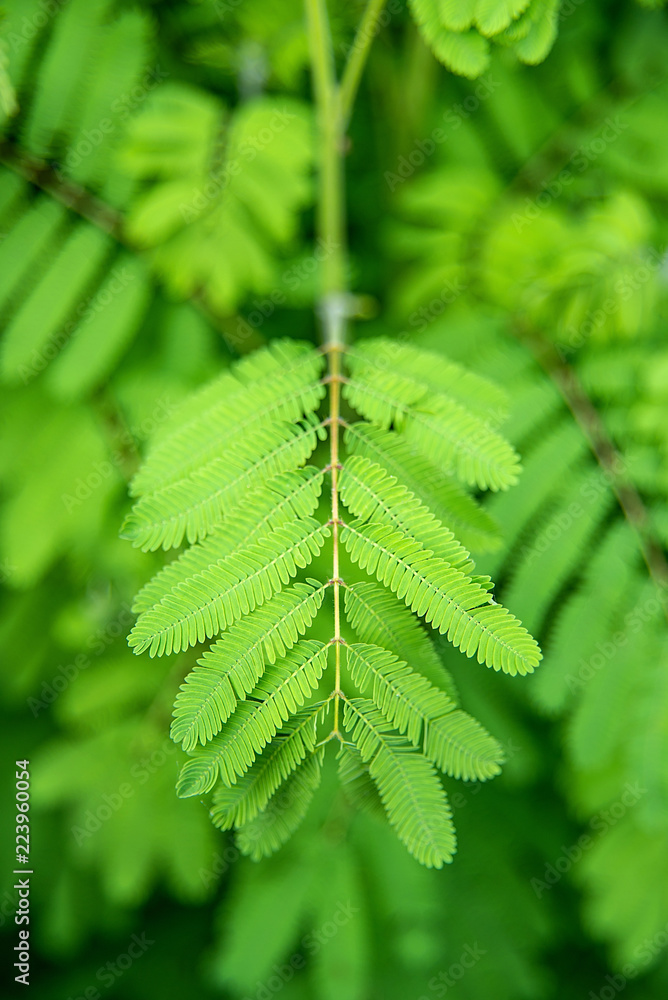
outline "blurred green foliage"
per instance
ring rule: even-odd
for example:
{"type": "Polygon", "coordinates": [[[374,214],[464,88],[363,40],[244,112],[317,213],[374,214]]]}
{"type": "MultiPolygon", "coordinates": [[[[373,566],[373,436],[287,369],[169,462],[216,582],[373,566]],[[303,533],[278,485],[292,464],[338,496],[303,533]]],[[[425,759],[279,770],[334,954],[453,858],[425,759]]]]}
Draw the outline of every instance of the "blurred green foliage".
{"type": "MultiPolygon", "coordinates": [[[[139,554],[117,536],[129,503],[126,489],[148,441],[167,432],[178,404],[238,356],[278,336],[316,340],[313,311],[323,247],[313,248],[313,115],[302,9],[298,0],[3,0],[0,30],[0,291],[2,400],[0,560],[4,795],[11,796],[15,758],[31,760],[33,989],[44,999],[86,995],[270,998],[545,1000],[562,996],[663,998],[668,986],[668,654],[665,617],[668,427],[666,236],[668,231],[667,20],[660,3],[604,0],[586,3],[417,3],[387,6],[352,122],[347,162],[352,288],[363,296],[356,336],[392,335],[441,352],[504,385],[513,403],[504,431],[524,458],[520,485],[485,502],[503,541],[494,552],[473,551],[503,600],[540,639],[546,661],[523,683],[478,670],[444,643],[440,651],[466,706],[506,747],[504,774],[489,785],[448,783],[460,840],[456,861],[439,873],[418,867],[384,826],[335,797],[329,772],[306,823],[285,849],[258,866],[210,824],[205,804],[173,794],[182,754],[168,739],[172,701],[195,655],[137,660],[126,645],[132,596],[163,561],[139,554]],[[438,10],[447,11],[445,44],[426,26],[438,10]]],[[[8,954],[15,942],[11,815],[3,802],[0,922],[8,954]]],[[[358,0],[330,0],[335,50],[343,62],[364,6],[358,0]]]]}

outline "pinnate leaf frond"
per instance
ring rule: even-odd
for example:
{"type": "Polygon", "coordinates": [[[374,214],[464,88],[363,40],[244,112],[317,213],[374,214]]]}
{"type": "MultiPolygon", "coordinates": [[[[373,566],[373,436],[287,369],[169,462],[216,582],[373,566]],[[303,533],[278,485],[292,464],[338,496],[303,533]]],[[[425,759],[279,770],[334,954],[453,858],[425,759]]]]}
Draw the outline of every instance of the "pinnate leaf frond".
{"type": "Polygon", "coordinates": [[[253,493],[252,504],[237,508],[204,540],[188,549],[161,570],[138,592],[132,608],[137,614],[145,611],[157,603],[176,586],[186,582],[198,573],[202,573],[220,560],[226,559],[252,543],[258,542],[274,529],[285,526],[294,520],[312,516],[317,508],[321,491],[323,475],[318,469],[307,467],[277,475],[253,493]]]}
{"type": "Polygon", "coordinates": [[[506,609],[496,604],[490,604],[491,597],[482,586],[464,574],[432,556],[430,552],[397,529],[385,526],[354,523],[343,527],[342,538],[352,560],[391,589],[414,611],[442,633],[468,656],[476,655],[479,662],[510,674],[525,674],[533,671],[540,658],[540,652],[534,639],[506,609]]]}
{"type": "Polygon", "coordinates": [[[312,640],[302,640],[281,659],[267,669],[253,692],[253,700],[242,702],[228,721],[224,731],[213,738],[205,747],[198,749],[182,769],[177,786],[177,792],[182,798],[211,791],[219,778],[227,785],[233,785],[250,767],[256,758],[281,729],[284,723],[301,708],[317,688],[326,664],[328,645],[312,640]]]}
{"type": "Polygon", "coordinates": [[[215,791],[211,816],[216,826],[225,830],[248,823],[266,808],[267,804],[278,788],[315,749],[317,719],[322,709],[318,706],[303,709],[290,718],[283,726],[281,732],[237,782],[231,786],[220,784],[215,791]]]}
{"type": "Polygon", "coordinates": [[[462,538],[484,548],[494,548],[496,525],[466,488],[506,489],[518,470],[517,456],[491,424],[499,419],[504,394],[437,355],[380,339],[320,352],[310,346],[280,341],[240,362],[168,417],[147,463],[135,480],[136,503],[126,522],[125,535],[144,550],[189,545],[140,590],[134,605],[139,615],[128,642],[137,651],[161,656],[209,642],[177,692],[171,735],[189,756],[176,783],[181,798],[215,793],[211,817],[222,830],[234,829],[240,851],[256,859],[273,854],[300,824],[318,785],[327,747],[339,747],[339,777],[351,803],[386,816],[410,852],[424,865],[439,867],[451,860],[456,845],[451,813],[437,772],[459,779],[484,781],[500,773],[502,748],[475,719],[458,707],[456,689],[429,634],[428,624],[469,657],[508,674],[529,674],[541,659],[538,646],[523,626],[491,597],[492,579],[478,574],[462,538]],[[331,588],[334,615],[330,632],[320,611],[331,588]],[[340,392],[362,421],[342,419],[340,392]],[[303,577],[311,564],[323,582],[303,577]],[[324,359],[329,352],[329,374],[322,378],[324,359]],[[329,414],[320,404],[329,392],[329,414]],[[334,675],[321,683],[329,663],[334,675]]]}
{"type": "Polygon", "coordinates": [[[348,663],[353,679],[363,695],[371,688],[373,702],[387,722],[402,734],[440,769],[446,774],[465,780],[485,780],[499,773],[503,754],[500,746],[475,719],[455,707],[452,701],[407,664],[380,647],[367,644],[354,644],[348,648],[348,663]]]}
{"type": "Polygon", "coordinates": [[[442,525],[426,507],[393,477],[388,476],[382,468],[368,459],[353,456],[345,462],[340,479],[341,501],[358,518],[376,523],[385,523],[398,528],[450,565],[468,573],[473,567],[473,563],[468,553],[449,530],[442,525]]]}
{"type": "Polygon", "coordinates": [[[272,531],[259,543],[253,544],[178,585],[153,607],[141,614],[128,640],[138,653],[148,649],[152,656],[181,650],[215,636],[234,621],[253,610],[284,587],[300,568],[305,568],[320,551],[331,530],[311,518],[304,518],[272,531]]]}
{"type": "Polygon", "coordinates": [[[369,772],[377,787],[390,823],[411,854],[425,866],[439,868],[451,861],[457,844],[450,809],[445,792],[431,764],[402,738],[387,732],[387,723],[370,701],[360,698],[344,703],[344,724],[363,760],[369,764],[369,772]]]}
{"type": "Polygon", "coordinates": [[[196,404],[189,400],[175,416],[180,418],[175,430],[161,439],[149,454],[133,481],[131,488],[134,497],[155,492],[195,471],[244,440],[248,435],[269,422],[295,422],[317,409],[325,391],[319,382],[324,364],[323,356],[307,345],[289,341],[278,341],[269,347],[254,353],[240,362],[232,372],[226,372],[203,392],[196,394],[196,404]]]}
{"type": "Polygon", "coordinates": [[[358,422],[347,426],[345,434],[346,447],[351,454],[367,458],[375,462],[393,476],[426,505],[438,520],[455,533],[468,548],[487,549],[496,548],[498,544],[498,528],[486,510],[480,506],[452,476],[447,476],[426,458],[412,449],[401,435],[363,422],[358,422]]]}
{"type": "Polygon", "coordinates": [[[285,844],[302,822],[321,780],[321,769],[323,754],[322,750],[308,756],[305,760],[286,781],[281,788],[269,801],[265,809],[247,823],[237,828],[236,842],[241,852],[255,861],[268,857],[285,844]]]}
{"type": "Polygon", "coordinates": [[[213,531],[221,518],[240,503],[246,493],[259,487],[275,475],[304,464],[315,449],[322,426],[313,420],[306,420],[303,424],[295,425],[284,422],[270,424],[250,435],[225,457],[214,458],[203,467],[180,480],[142,498],[136,503],[124,526],[124,536],[145,551],[161,548],[168,549],[180,545],[185,537],[189,543],[199,541],[213,531]]]}

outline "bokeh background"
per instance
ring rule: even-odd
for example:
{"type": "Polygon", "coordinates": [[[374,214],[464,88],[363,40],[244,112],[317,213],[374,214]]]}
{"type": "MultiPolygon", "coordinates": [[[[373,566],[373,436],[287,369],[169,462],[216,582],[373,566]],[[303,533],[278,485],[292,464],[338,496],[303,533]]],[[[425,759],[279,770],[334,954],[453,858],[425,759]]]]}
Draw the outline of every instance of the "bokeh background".
{"type": "MultiPolygon", "coordinates": [[[[508,760],[501,779],[450,788],[460,846],[454,864],[434,873],[413,862],[387,828],[339,803],[325,817],[315,812],[290,844],[270,860],[255,865],[209,822],[206,803],[175,798],[180,753],[167,737],[173,697],[196,653],[157,661],[132,656],[126,643],[133,594],[160,564],[117,537],[128,506],[127,484],[150,440],[169,429],[180,400],[240,356],[278,336],[317,339],[313,308],[322,256],[313,235],[315,137],[303,13],[300,0],[4,0],[0,5],[0,495],[2,852],[0,915],[8,988],[13,987],[13,761],[31,761],[32,990],[41,999],[180,996],[229,1000],[433,1000],[536,1000],[625,997],[660,1000],[668,988],[668,636],[665,611],[668,473],[667,231],[668,227],[668,17],[657,2],[594,0],[544,4],[557,40],[539,66],[521,64],[513,48],[495,44],[477,80],[450,73],[431,54],[404,3],[390,2],[372,53],[351,128],[347,156],[351,287],[359,294],[357,336],[388,332],[455,358],[504,385],[513,405],[504,429],[524,458],[521,485],[485,502],[500,531],[496,549],[473,552],[502,599],[542,641],[546,660],[533,678],[493,676],[441,644],[465,707],[504,743],[508,760]]],[[[335,50],[344,61],[364,6],[357,0],[330,0],[335,50]]]]}

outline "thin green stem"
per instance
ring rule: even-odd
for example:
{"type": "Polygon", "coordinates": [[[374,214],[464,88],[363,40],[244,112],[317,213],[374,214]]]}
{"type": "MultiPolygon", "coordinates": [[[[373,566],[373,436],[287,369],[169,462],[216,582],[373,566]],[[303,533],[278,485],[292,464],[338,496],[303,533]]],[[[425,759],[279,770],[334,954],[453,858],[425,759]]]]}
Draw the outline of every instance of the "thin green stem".
{"type": "Polygon", "coordinates": [[[349,56],[340,88],[337,82],[326,0],[305,0],[314,91],[316,100],[320,146],[319,193],[317,213],[318,238],[327,251],[323,259],[322,294],[320,311],[323,330],[323,348],[328,357],[330,452],[329,466],[331,474],[332,576],[334,611],[335,682],[332,697],[335,706],[332,736],[342,739],[340,732],[341,672],[341,588],[346,585],[340,577],[339,511],[340,431],[341,385],[343,381],[341,357],[346,340],[346,322],[348,315],[346,267],[344,180],[343,162],[344,134],[364,66],[386,0],[369,0],[349,56]]]}
{"type": "MultiPolygon", "coordinates": [[[[325,303],[330,296],[339,297],[346,291],[345,268],[344,210],[341,118],[339,111],[339,93],[335,73],[334,58],[325,0],[305,0],[314,88],[316,100],[320,143],[319,195],[317,214],[319,238],[327,250],[323,260],[322,290],[325,303]]],[[[323,315],[325,347],[333,340],[333,333],[329,329],[331,322],[327,315],[323,315]]]]}
{"type": "Polygon", "coordinates": [[[335,651],[334,716],[332,736],[340,734],[341,650],[341,601],[339,567],[339,424],[340,402],[340,350],[345,340],[346,298],[344,228],[344,196],[341,118],[339,110],[339,97],[329,25],[325,0],[305,0],[314,87],[317,109],[320,144],[320,166],[318,212],[318,236],[327,250],[323,263],[321,312],[324,346],[329,362],[329,419],[331,484],[332,578],[334,605],[333,642],[335,651]]]}
{"type": "Polygon", "coordinates": [[[341,119],[341,126],[344,131],[350,117],[362,74],[372,42],[378,31],[380,17],[385,6],[387,0],[369,0],[364,14],[360,23],[343,72],[340,89],[339,112],[341,119]]]}
{"type": "Polygon", "coordinates": [[[340,368],[340,350],[332,349],[329,354],[331,382],[330,389],[330,454],[331,476],[331,508],[333,555],[334,633],[335,647],[334,732],[339,732],[339,714],[341,683],[341,586],[339,556],[339,426],[340,394],[340,381],[338,377],[340,368]]]}

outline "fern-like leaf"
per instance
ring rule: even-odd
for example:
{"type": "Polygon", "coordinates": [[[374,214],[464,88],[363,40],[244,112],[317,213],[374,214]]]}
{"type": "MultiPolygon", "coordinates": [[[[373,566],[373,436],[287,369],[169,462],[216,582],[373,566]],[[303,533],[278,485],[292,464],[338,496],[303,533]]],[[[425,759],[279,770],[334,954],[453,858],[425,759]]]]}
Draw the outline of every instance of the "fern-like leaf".
{"type": "Polygon", "coordinates": [[[388,524],[398,528],[405,534],[432,551],[435,556],[466,573],[474,567],[468,553],[449,530],[444,527],[424,505],[393,477],[388,477],[382,468],[366,459],[353,456],[346,461],[340,479],[341,500],[351,513],[362,520],[388,524]]]}
{"type": "Polygon", "coordinates": [[[345,610],[347,618],[358,639],[362,642],[380,646],[392,653],[399,659],[408,662],[435,686],[444,690],[452,702],[456,704],[458,699],[453,679],[443,665],[426,630],[407,607],[397,602],[392,593],[371,581],[365,581],[349,585],[345,591],[345,610]]]}
{"type": "Polygon", "coordinates": [[[456,845],[456,839],[447,797],[431,764],[402,738],[387,732],[387,724],[373,704],[365,699],[355,699],[344,704],[344,724],[364,761],[369,763],[369,772],[377,787],[390,823],[411,854],[425,866],[438,868],[452,860],[456,845]]]}
{"type": "Polygon", "coordinates": [[[187,677],[176,698],[171,736],[187,750],[193,749],[198,742],[203,745],[217,734],[241,700],[252,692],[268,664],[274,663],[277,658],[285,656],[312,623],[324,598],[325,586],[313,581],[308,584],[299,584],[274,596],[260,608],[233,625],[200,659],[197,666],[187,677]]]}
{"type": "Polygon", "coordinates": [[[348,426],[345,433],[345,441],[350,454],[367,458],[376,463],[422,501],[436,517],[470,548],[486,549],[498,547],[498,528],[490,516],[452,477],[448,477],[425,457],[411,449],[400,435],[363,422],[359,422],[348,426]]]}
{"type": "Polygon", "coordinates": [[[185,536],[190,544],[205,538],[216,526],[221,518],[238,504],[245,493],[258,488],[274,476],[305,463],[316,447],[321,426],[312,420],[296,427],[288,423],[272,423],[250,435],[225,458],[216,457],[202,468],[178,481],[140,499],[127,519],[123,535],[145,551],[161,548],[167,549],[180,545],[185,536]]]}
{"type": "Polygon", "coordinates": [[[506,489],[517,481],[519,466],[518,456],[508,442],[485,422],[459,403],[444,396],[427,394],[424,387],[400,373],[365,366],[353,360],[351,364],[352,376],[344,388],[344,396],[353,408],[368,420],[385,429],[394,426],[405,436],[408,443],[469,485],[492,490],[506,489]]]}
{"type": "Polygon", "coordinates": [[[255,761],[246,773],[232,786],[221,784],[215,791],[211,815],[214,824],[221,829],[226,830],[252,822],[263,811],[276,791],[315,749],[317,723],[321,708],[317,706],[300,710],[284,724],[281,733],[255,761]]]}
{"type": "Polygon", "coordinates": [[[217,735],[203,748],[195,752],[194,756],[183,766],[177,786],[177,792],[182,798],[210,791],[220,777],[225,784],[232,785],[250,768],[256,757],[276,735],[284,723],[301,708],[316,689],[326,665],[328,647],[324,643],[303,639],[282,659],[267,669],[253,692],[253,699],[242,703],[228,721],[224,732],[217,735]]]}
{"type": "Polygon", "coordinates": [[[353,561],[395,592],[409,607],[442,633],[468,656],[476,655],[479,662],[510,674],[524,674],[532,672],[540,659],[540,652],[534,639],[506,609],[496,604],[490,604],[491,597],[482,586],[441,560],[435,559],[429,551],[397,529],[385,526],[354,523],[343,527],[342,539],[353,561]]]}
{"type": "Polygon", "coordinates": [[[280,341],[238,362],[170,415],[133,487],[138,498],[125,526],[125,535],[144,550],[190,545],[141,589],[134,604],[139,616],[128,641],[135,650],[161,656],[213,639],[183,683],[176,698],[171,735],[190,754],[176,786],[182,798],[215,792],[211,818],[223,829],[234,829],[241,851],[259,859],[278,848],[302,820],[317,785],[327,744],[340,746],[340,777],[351,799],[383,809],[410,851],[425,864],[437,867],[450,860],[456,846],[449,808],[435,769],[462,780],[485,780],[500,772],[501,747],[473,718],[457,707],[456,689],[424,626],[429,623],[469,657],[510,674],[528,674],[541,659],[537,644],[515,618],[492,600],[490,577],[476,575],[473,560],[457,536],[459,530],[490,548],[494,523],[457,480],[494,489],[508,486],[516,468],[516,455],[488,422],[499,418],[503,395],[461,368],[402,344],[393,355],[389,341],[380,339],[330,355],[328,378],[322,378],[323,354],[306,345],[280,341]],[[332,539],[331,568],[321,582],[294,578],[320,558],[327,540],[332,539]],[[337,402],[340,391],[368,422],[344,422],[337,402]],[[332,634],[322,630],[321,606],[331,588],[334,613],[332,634]],[[341,579],[351,571],[341,546],[360,571],[378,580],[341,579]],[[334,672],[326,694],[319,693],[331,647],[334,672]],[[321,442],[329,440],[329,464],[320,465],[321,442]],[[330,391],[329,414],[319,410],[324,393],[330,391]],[[324,476],[330,476],[332,490],[323,491],[324,476]],[[429,434],[415,429],[430,420],[429,434]]]}
{"type": "Polygon", "coordinates": [[[455,707],[451,700],[405,663],[379,647],[367,644],[354,644],[347,648],[347,659],[352,678],[363,695],[371,685],[372,700],[386,722],[402,734],[441,770],[454,777],[466,780],[485,780],[499,774],[503,756],[501,747],[475,719],[455,707]]]}
{"type": "Polygon", "coordinates": [[[320,751],[308,757],[287,780],[281,788],[269,801],[265,809],[247,823],[237,828],[236,842],[241,852],[256,861],[269,856],[285,844],[299,826],[305,816],[312,799],[320,783],[323,753],[320,751]]]}
{"type": "Polygon", "coordinates": [[[299,568],[305,568],[320,551],[330,531],[312,518],[304,518],[271,532],[259,543],[253,544],[175,587],[156,605],[141,615],[133,629],[129,641],[138,653],[148,649],[152,656],[181,650],[216,635],[234,621],[253,610],[278,591],[296,574],[299,568]]]}

